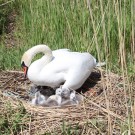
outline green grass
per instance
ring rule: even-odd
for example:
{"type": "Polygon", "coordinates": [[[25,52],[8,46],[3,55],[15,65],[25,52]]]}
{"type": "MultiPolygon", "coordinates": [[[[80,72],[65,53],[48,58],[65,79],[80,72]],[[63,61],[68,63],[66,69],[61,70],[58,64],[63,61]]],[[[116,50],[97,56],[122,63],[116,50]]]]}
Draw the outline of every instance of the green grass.
{"type": "Polygon", "coordinates": [[[133,11],[133,0],[121,1],[102,1],[104,0],[96,1],[90,1],[90,4],[85,1],[81,1],[77,2],[76,0],[70,1],[64,1],[58,0],[54,1],[50,0],[42,0],[36,1],[26,0],[22,1],[18,0],[12,4],[18,13],[19,15],[17,19],[15,32],[13,33],[18,42],[16,43],[15,50],[13,49],[7,51],[4,47],[0,50],[5,53],[1,53],[0,58],[4,62],[1,66],[2,69],[19,68],[20,64],[19,60],[24,52],[26,50],[32,46],[43,43],[49,45],[50,49],[69,48],[74,51],[87,51],[91,53],[99,60],[103,61],[107,61],[108,68],[116,72],[120,72],[122,70],[119,68],[125,60],[128,66],[124,65],[124,69],[127,67],[131,74],[133,74],[134,69],[134,63],[133,41],[130,39],[133,39],[134,32],[133,30],[134,26],[133,11]],[[122,50],[122,53],[119,51],[122,50]],[[123,60],[120,58],[123,57],[123,60]],[[13,61],[14,59],[15,63],[13,61]]]}
{"type": "Polygon", "coordinates": [[[0,135],[7,135],[12,134],[16,135],[20,133],[22,131],[20,130],[24,130],[26,129],[28,125],[24,123],[27,121],[24,119],[28,118],[28,114],[26,112],[25,108],[21,105],[15,109],[10,106],[10,104],[7,104],[7,106],[5,106],[5,109],[4,107],[2,112],[0,112],[0,135]]]}
{"type": "Polygon", "coordinates": [[[8,4],[4,5],[4,3],[8,2],[5,0],[0,0],[0,35],[4,33],[6,29],[5,27],[7,23],[8,19],[7,20],[7,15],[8,15],[10,11],[11,13],[11,8],[10,4],[8,4]],[[2,7],[2,5],[3,5],[3,6],[2,7]]]}

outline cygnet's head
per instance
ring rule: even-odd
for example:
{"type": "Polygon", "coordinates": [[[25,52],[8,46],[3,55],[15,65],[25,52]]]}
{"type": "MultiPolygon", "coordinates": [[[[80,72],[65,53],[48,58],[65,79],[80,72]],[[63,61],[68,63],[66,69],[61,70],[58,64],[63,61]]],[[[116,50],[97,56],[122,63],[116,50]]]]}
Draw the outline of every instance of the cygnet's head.
{"type": "Polygon", "coordinates": [[[71,90],[70,97],[71,102],[72,101],[76,100],[76,95],[74,89],[72,92],[71,90]]]}
{"type": "Polygon", "coordinates": [[[62,93],[62,89],[61,88],[57,88],[55,94],[57,95],[61,95],[62,93]]]}
{"type": "Polygon", "coordinates": [[[61,96],[64,98],[69,98],[70,96],[70,90],[67,88],[62,88],[62,91],[61,96]]]}

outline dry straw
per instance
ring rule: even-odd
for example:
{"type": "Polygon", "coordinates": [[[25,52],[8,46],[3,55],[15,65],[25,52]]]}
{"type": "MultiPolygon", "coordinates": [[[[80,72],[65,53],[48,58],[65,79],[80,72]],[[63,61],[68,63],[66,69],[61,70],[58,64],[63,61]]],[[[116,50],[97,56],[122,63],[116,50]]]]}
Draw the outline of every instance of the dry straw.
{"type": "Polygon", "coordinates": [[[82,93],[84,97],[84,101],[80,104],[76,106],[68,106],[60,108],[61,107],[52,107],[50,108],[38,106],[32,106],[27,100],[26,102],[27,96],[27,92],[26,92],[29,88],[31,84],[28,80],[24,80],[23,78],[23,74],[21,72],[15,71],[6,71],[0,72],[0,77],[1,90],[0,94],[2,98],[2,104],[9,102],[11,103],[12,107],[16,108],[17,107],[21,104],[25,107],[26,111],[31,115],[31,118],[27,124],[29,125],[27,130],[21,132],[34,133],[34,134],[41,132],[39,133],[48,132],[60,132],[61,130],[60,128],[63,122],[64,121],[69,124],[73,126],[77,125],[78,124],[80,128],[84,129],[85,122],[86,123],[90,123],[94,126],[95,130],[102,134],[103,130],[102,132],[95,124],[94,125],[92,120],[95,119],[99,121],[101,121],[107,124],[108,124],[108,116],[109,114],[111,125],[112,123],[112,131],[115,129],[119,134],[119,128],[116,123],[117,120],[123,122],[125,121],[127,117],[124,97],[123,86],[123,78],[115,74],[108,72],[102,71],[103,77],[102,81],[101,78],[100,72],[99,70],[95,70],[88,79],[85,83],[82,88],[77,91],[82,93]],[[109,102],[109,111],[106,105],[106,96],[109,102]],[[10,94],[4,94],[7,93],[15,93],[16,97],[10,94]],[[103,90],[107,92],[105,97],[103,90]],[[103,84],[105,85],[105,89],[103,89],[103,84]]]}

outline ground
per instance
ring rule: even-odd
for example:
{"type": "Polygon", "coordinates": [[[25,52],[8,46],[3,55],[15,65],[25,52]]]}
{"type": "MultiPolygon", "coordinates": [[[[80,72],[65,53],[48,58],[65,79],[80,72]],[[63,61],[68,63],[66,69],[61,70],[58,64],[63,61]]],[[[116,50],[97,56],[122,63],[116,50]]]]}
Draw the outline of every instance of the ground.
{"type": "MultiPolygon", "coordinates": [[[[15,109],[18,109],[18,106],[23,106],[25,110],[25,116],[28,115],[28,117],[23,117],[24,121],[24,129],[20,132],[19,130],[18,132],[23,134],[27,133],[28,134],[39,134],[47,132],[50,133],[62,133],[68,134],[68,132],[76,134],[86,134],[84,133],[91,134],[114,134],[118,135],[124,132],[127,134],[130,131],[127,131],[130,122],[131,134],[135,133],[134,123],[135,111],[135,105],[131,104],[130,105],[131,95],[125,91],[129,84],[125,83],[122,77],[116,74],[102,70],[95,69],[92,73],[83,86],[77,92],[81,93],[84,97],[84,102],[77,106],[70,106],[62,108],[55,107],[51,108],[47,108],[32,106],[26,101],[28,98],[28,92],[31,82],[23,79],[23,73],[16,71],[9,72],[5,71],[1,71],[0,73],[1,99],[2,97],[1,104],[1,109],[4,110],[6,104],[10,102],[11,106],[15,109]],[[16,97],[10,94],[14,92],[15,95],[16,93],[16,97]],[[9,94],[4,94],[7,93],[9,94]]],[[[131,90],[135,90],[134,86],[131,90]]],[[[132,95],[132,99],[133,99],[135,95],[132,95]]]]}

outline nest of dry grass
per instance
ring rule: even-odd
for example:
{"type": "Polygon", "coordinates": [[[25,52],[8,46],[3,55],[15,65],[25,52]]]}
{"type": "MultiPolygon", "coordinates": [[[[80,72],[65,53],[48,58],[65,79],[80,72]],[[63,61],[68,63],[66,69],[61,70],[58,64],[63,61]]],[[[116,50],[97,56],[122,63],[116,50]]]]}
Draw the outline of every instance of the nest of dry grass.
{"type": "MultiPolygon", "coordinates": [[[[23,134],[27,133],[32,134],[39,134],[47,132],[52,133],[61,133],[61,128],[63,124],[63,120],[67,124],[73,127],[77,126],[79,134],[87,133],[90,134],[100,134],[105,133],[120,134],[121,130],[120,125],[125,122],[128,117],[127,99],[131,97],[130,93],[123,90],[129,87],[124,84],[124,81],[122,77],[117,75],[110,72],[106,73],[105,71],[102,71],[102,78],[101,73],[99,70],[94,70],[91,75],[84,84],[77,92],[81,93],[84,97],[84,101],[80,104],[76,106],[68,106],[61,108],[57,107],[47,108],[38,106],[34,106],[30,105],[28,101],[27,102],[28,96],[27,92],[32,82],[23,79],[23,73],[15,71],[14,72],[8,71],[4,71],[0,72],[0,90],[1,90],[0,94],[2,98],[1,106],[9,101],[11,103],[12,107],[16,108],[22,103],[28,113],[32,115],[28,122],[28,128],[21,132],[23,134]],[[12,92],[16,93],[16,97],[6,95],[4,91],[13,93],[12,92]],[[124,98],[126,93],[126,99],[124,98]]],[[[132,116],[135,116],[134,110],[132,110],[132,116]]],[[[132,96],[134,99],[134,94],[132,96]]],[[[134,121],[131,122],[134,124],[134,121]]]]}

